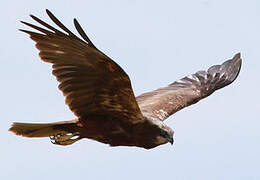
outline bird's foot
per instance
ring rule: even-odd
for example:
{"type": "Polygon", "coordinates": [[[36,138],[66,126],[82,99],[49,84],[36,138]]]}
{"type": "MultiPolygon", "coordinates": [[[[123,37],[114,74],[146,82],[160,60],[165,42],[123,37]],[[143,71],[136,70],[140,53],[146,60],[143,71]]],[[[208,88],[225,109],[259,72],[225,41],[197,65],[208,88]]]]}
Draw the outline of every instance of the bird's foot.
{"type": "Polygon", "coordinates": [[[79,132],[74,132],[76,133],[59,133],[52,136],[50,136],[51,141],[53,144],[64,145],[68,145],[72,144],[77,141],[81,139],[80,134],[79,132]]]}

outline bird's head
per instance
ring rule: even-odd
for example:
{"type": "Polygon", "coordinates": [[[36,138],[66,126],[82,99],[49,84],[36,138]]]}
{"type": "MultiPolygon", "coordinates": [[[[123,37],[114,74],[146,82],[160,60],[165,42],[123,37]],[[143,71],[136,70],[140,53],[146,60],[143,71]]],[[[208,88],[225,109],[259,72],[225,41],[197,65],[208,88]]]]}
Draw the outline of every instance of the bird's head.
{"type": "Polygon", "coordinates": [[[158,132],[156,136],[155,143],[158,145],[164,144],[169,142],[169,143],[173,145],[174,140],[173,138],[174,132],[169,126],[165,125],[162,121],[159,120],[153,124],[156,125],[158,129],[158,132]]]}

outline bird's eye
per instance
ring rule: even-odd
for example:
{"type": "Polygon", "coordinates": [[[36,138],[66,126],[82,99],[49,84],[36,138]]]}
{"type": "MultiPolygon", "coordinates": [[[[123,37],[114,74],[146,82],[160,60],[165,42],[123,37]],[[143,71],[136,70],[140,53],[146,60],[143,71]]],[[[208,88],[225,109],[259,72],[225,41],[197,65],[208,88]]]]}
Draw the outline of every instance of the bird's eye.
{"type": "Polygon", "coordinates": [[[169,134],[165,131],[163,129],[161,132],[161,136],[165,137],[166,136],[169,134]]]}

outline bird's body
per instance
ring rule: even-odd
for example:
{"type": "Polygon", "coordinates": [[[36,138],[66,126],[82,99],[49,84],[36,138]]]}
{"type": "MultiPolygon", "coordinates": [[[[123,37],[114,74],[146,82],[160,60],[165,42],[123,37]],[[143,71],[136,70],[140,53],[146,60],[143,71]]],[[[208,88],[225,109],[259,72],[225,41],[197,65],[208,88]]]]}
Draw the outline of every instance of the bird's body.
{"type": "Polygon", "coordinates": [[[10,130],[16,134],[28,137],[50,137],[54,144],[67,145],[71,144],[83,138],[89,138],[113,146],[135,146],[150,149],[168,142],[173,143],[173,130],[162,122],[164,120],[181,109],[195,103],[211,94],[215,91],[228,85],[234,81],[240,72],[241,62],[240,54],[236,54],[232,59],[225,62],[221,65],[216,65],[211,67],[206,71],[199,71],[196,73],[185,77],[165,87],[135,97],[131,85],[130,79],[123,69],[103,53],[97,49],[87,36],[75,18],[74,23],[78,32],[84,40],[80,39],[64,26],[48,9],[47,13],[54,23],[60,27],[65,33],[60,31],[32,15],[31,16],[34,20],[43,25],[46,29],[24,22],[23,23],[41,32],[40,33],[24,30],[20,30],[29,34],[32,40],[36,41],[36,46],[40,51],[40,58],[45,62],[53,64],[53,73],[59,82],[59,88],[63,93],[66,99],[66,103],[77,117],[75,120],[62,122],[41,124],[33,123],[13,123],[10,130]]]}
{"type": "MultiPolygon", "coordinates": [[[[134,125],[125,123],[118,124],[116,119],[108,117],[96,117],[90,118],[92,117],[86,119],[82,121],[85,128],[83,128],[83,133],[87,139],[88,138],[93,139],[106,144],[110,144],[112,146],[132,146],[143,147],[149,149],[158,146],[157,136],[160,132],[160,128],[152,124],[147,120],[142,123],[138,123],[134,125]],[[92,129],[94,131],[88,131],[88,129],[92,129]]],[[[163,141],[166,143],[167,141],[163,141]]]]}

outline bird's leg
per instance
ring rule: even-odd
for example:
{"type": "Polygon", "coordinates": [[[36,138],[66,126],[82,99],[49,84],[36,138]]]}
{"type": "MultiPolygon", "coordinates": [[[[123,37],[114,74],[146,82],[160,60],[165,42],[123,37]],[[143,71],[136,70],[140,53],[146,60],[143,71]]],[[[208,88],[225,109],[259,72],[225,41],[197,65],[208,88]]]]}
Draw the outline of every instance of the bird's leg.
{"type": "Polygon", "coordinates": [[[77,141],[81,139],[80,134],[79,132],[74,132],[76,133],[59,133],[52,136],[50,136],[51,141],[53,144],[64,145],[68,145],[72,144],[77,141]]]}

